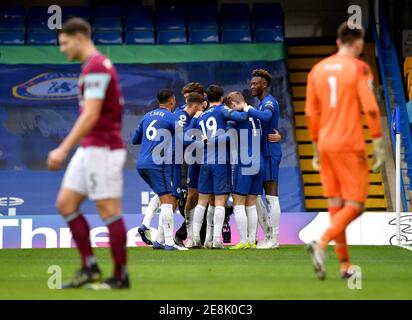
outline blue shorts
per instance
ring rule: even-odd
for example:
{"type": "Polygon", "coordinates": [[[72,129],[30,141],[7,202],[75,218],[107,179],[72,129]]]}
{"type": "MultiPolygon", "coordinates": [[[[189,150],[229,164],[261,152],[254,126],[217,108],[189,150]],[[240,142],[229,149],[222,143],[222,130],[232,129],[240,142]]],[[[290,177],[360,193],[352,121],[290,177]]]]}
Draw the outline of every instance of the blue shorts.
{"type": "Polygon", "coordinates": [[[192,188],[197,189],[198,187],[199,178],[200,166],[199,164],[193,164],[188,166],[188,174],[187,182],[188,188],[192,188]]]}
{"type": "Polygon", "coordinates": [[[180,199],[181,197],[182,181],[182,176],[181,172],[182,170],[181,165],[175,164],[176,165],[172,165],[172,184],[173,182],[172,194],[173,196],[180,199]]]}
{"type": "Polygon", "coordinates": [[[280,158],[274,157],[268,156],[270,157],[264,157],[264,182],[271,181],[278,182],[279,176],[279,172],[280,158]]]}
{"type": "Polygon", "coordinates": [[[262,166],[257,174],[253,175],[245,174],[244,169],[249,169],[236,164],[234,167],[232,182],[232,193],[244,196],[251,195],[261,195],[263,190],[263,180],[264,176],[263,175],[264,171],[262,166]]]}
{"type": "Polygon", "coordinates": [[[231,168],[230,164],[204,164],[200,167],[199,178],[199,185],[198,187],[199,193],[205,194],[224,195],[230,193],[230,186],[231,168]]]}
{"type": "Polygon", "coordinates": [[[172,193],[172,168],[169,164],[158,169],[138,169],[138,172],[141,177],[149,186],[153,191],[155,193],[159,196],[172,193]]]}

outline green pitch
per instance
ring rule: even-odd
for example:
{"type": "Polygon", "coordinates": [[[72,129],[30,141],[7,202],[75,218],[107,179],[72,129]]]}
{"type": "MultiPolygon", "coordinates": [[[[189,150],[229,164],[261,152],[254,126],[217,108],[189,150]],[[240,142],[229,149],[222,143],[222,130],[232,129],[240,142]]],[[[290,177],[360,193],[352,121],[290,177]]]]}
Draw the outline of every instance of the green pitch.
{"type": "MultiPolygon", "coordinates": [[[[129,272],[131,277],[132,289],[124,291],[108,292],[92,292],[85,289],[71,290],[50,290],[47,285],[50,275],[47,268],[51,265],[61,265],[63,280],[69,279],[78,267],[79,260],[76,249],[46,249],[0,250],[0,299],[412,299],[412,252],[398,247],[371,247],[361,246],[351,248],[352,262],[362,267],[362,290],[349,290],[347,283],[339,278],[337,261],[331,247],[327,264],[328,278],[323,283],[315,278],[308,256],[301,246],[285,246],[278,250],[244,250],[240,251],[218,250],[195,250],[175,252],[155,251],[150,248],[134,248],[129,250],[129,272]]],[[[104,274],[109,276],[111,269],[110,251],[104,247],[95,251],[104,274]]]]}

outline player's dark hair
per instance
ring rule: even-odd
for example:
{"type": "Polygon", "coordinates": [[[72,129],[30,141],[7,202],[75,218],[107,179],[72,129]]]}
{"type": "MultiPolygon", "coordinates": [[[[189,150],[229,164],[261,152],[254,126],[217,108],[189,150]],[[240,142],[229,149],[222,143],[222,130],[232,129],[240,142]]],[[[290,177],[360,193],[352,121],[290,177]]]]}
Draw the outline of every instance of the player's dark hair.
{"type": "Polygon", "coordinates": [[[173,91],[168,89],[160,89],[157,95],[157,100],[159,104],[166,104],[174,95],[173,91]]]}
{"type": "Polygon", "coordinates": [[[65,22],[62,27],[62,29],[58,30],[58,34],[66,34],[70,36],[73,36],[80,33],[81,34],[85,35],[86,37],[91,38],[91,27],[89,23],[85,20],[82,18],[71,18],[65,22]]]}
{"type": "Polygon", "coordinates": [[[197,82],[189,82],[183,87],[182,92],[183,95],[187,93],[191,93],[194,92],[204,95],[205,91],[203,85],[197,82]]]}
{"type": "Polygon", "coordinates": [[[223,97],[224,93],[224,89],[221,86],[213,84],[208,87],[206,91],[208,101],[212,103],[215,102],[219,102],[219,100],[223,97]]]}
{"type": "Polygon", "coordinates": [[[351,44],[355,41],[361,39],[363,39],[365,35],[365,30],[354,25],[350,25],[345,20],[338,28],[337,33],[337,37],[341,42],[343,44],[351,44]]]}
{"type": "Polygon", "coordinates": [[[200,94],[196,92],[192,92],[187,96],[186,101],[187,104],[199,103],[203,103],[205,100],[204,95],[200,94]]]}
{"type": "Polygon", "coordinates": [[[271,84],[272,78],[271,74],[267,71],[263,69],[254,69],[252,73],[252,77],[258,77],[262,78],[266,80],[268,84],[268,87],[271,84]]]}

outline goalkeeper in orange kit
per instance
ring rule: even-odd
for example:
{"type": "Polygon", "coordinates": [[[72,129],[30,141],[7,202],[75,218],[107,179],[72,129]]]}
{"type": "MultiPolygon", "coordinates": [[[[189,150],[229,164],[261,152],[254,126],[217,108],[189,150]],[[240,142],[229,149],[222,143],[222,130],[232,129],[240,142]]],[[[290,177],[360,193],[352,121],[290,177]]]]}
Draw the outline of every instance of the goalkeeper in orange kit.
{"type": "Polygon", "coordinates": [[[368,166],[362,122],[362,109],[364,113],[372,136],[374,148],[374,160],[372,171],[378,171],[384,162],[384,153],[380,119],[380,112],[373,91],[373,76],[369,65],[358,58],[362,52],[364,43],[364,30],[359,28],[353,28],[345,22],[338,29],[338,37],[337,42],[338,52],[316,64],[308,75],[305,112],[310,133],[314,148],[313,168],[319,170],[324,191],[324,196],[328,198],[328,206],[331,220],[329,226],[320,239],[309,244],[307,248],[311,255],[315,271],[319,279],[325,279],[326,274],[325,265],[325,250],[331,241],[335,241],[335,249],[340,265],[341,274],[344,279],[351,276],[350,268],[351,266],[345,233],[346,227],[364,211],[364,206],[368,192],[368,166]]]}

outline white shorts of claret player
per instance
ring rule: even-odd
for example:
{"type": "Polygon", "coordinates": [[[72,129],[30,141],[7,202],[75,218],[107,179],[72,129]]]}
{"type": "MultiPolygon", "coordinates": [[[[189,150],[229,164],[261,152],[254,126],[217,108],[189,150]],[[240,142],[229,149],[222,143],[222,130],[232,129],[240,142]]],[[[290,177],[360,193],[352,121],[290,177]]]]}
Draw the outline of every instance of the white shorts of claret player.
{"type": "Polygon", "coordinates": [[[87,148],[79,147],[73,156],[68,166],[63,179],[62,187],[79,193],[86,196],[91,200],[98,200],[118,198],[122,198],[123,188],[123,169],[126,159],[126,149],[119,149],[111,150],[105,147],[94,147],[92,146],[87,148]]]}

